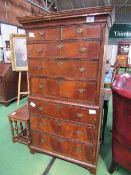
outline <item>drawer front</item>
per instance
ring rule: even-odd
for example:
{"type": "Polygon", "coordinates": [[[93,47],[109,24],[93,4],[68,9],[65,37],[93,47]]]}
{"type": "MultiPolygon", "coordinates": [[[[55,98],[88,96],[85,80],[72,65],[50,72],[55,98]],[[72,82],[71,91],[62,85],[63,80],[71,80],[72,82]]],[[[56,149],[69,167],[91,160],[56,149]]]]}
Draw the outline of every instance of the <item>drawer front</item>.
{"type": "Polygon", "coordinates": [[[40,60],[42,61],[38,60],[37,62],[34,60],[29,60],[29,70],[31,75],[42,76],[42,75],[44,76],[67,77],[83,79],[88,79],[92,80],[93,79],[97,79],[98,71],[98,61],[74,61],[70,60],[70,61],[63,60],[59,60],[51,61],[53,60],[48,61],[40,60]]]}
{"type": "Polygon", "coordinates": [[[34,57],[43,58],[58,58],[56,57],[63,58],[94,58],[99,59],[100,42],[98,41],[84,41],[82,42],[77,42],[59,43],[55,43],[37,44],[28,44],[28,51],[29,57],[34,57]]]}
{"type": "Polygon", "coordinates": [[[67,138],[76,140],[91,144],[94,144],[94,140],[95,140],[94,136],[95,134],[94,127],[89,127],[81,125],[79,125],[68,122],[57,120],[55,120],[43,117],[39,117],[31,116],[30,119],[30,126],[32,130],[36,130],[38,131],[47,133],[55,135],[60,136],[67,138]]]}
{"type": "Polygon", "coordinates": [[[44,100],[38,100],[29,98],[29,112],[32,114],[47,116],[53,117],[54,118],[63,119],[69,121],[73,121],[79,123],[84,123],[85,125],[87,124],[96,125],[97,116],[99,113],[99,111],[94,109],[95,108],[87,108],[76,106],[78,107],[71,105],[66,105],[58,103],[55,103],[44,100]],[[93,110],[93,114],[92,112],[93,110]]]}
{"type": "Polygon", "coordinates": [[[72,141],[67,140],[59,137],[55,137],[50,135],[42,134],[35,132],[32,131],[31,133],[32,143],[31,143],[32,145],[37,147],[41,149],[43,149],[43,151],[48,151],[60,154],[66,156],[68,156],[75,159],[91,163],[92,161],[93,163],[94,155],[94,148],[92,147],[90,147],[85,144],[80,143],[76,143],[72,141]]]}
{"type": "Polygon", "coordinates": [[[41,56],[44,60],[44,57],[56,57],[58,56],[56,43],[52,43],[48,44],[28,44],[28,53],[29,57],[34,57],[41,58],[41,56]]]}
{"type": "Polygon", "coordinates": [[[36,96],[50,97],[57,98],[70,99],[68,100],[82,101],[90,103],[95,103],[97,95],[96,96],[97,88],[97,84],[96,82],[72,81],[57,79],[51,79],[35,78],[31,78],[30,83],[31,81],[31,95],[36,96]]]}
{"type": "Polygon", "coordinates": [[[94,38],[101,38],[101,29],[100,25],[71,25],[73,26],[65,27],[61,28],[61,40],[74,39],[79,39],[94,38]]]}
{"type": "Polygon", "coordinates": [[[59,29],[57,28],[50,28],[46,29],[38,29],[34,30],[36,29],[28,31],[27,35],[28,37],[28,41],[32,41],[43,40],[45,41],[52,40],[54,41],[59,40],[59,29]]]}

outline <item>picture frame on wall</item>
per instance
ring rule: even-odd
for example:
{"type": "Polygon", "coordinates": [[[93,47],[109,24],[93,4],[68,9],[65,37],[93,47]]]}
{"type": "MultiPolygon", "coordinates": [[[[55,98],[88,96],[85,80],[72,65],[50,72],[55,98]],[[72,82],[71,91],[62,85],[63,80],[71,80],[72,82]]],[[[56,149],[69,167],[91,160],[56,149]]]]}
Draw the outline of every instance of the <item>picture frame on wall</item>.
{"type": "Polygon", "coordinates": [[[28,70],[27,57],[27,52],[26,39],[26,35],[24,34],[11,34],[10,37],[10,42],[11,56],[12,70],[17,71],[26,71],[28,70]]]}

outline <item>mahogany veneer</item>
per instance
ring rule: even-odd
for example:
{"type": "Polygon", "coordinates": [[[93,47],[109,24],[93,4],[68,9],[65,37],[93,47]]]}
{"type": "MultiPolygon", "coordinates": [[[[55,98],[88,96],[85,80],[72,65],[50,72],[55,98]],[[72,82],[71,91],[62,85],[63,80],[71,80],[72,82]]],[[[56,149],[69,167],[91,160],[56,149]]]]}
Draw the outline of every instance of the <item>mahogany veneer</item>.
{"type": "Polygon", "coordinates": [[[30,147],[31,151],[38,151],[52,155],[78,164],[86,168],[95,175],[99,148],[99,142],[101,118],[103,89],[103,66],[105,52],[104,47],[108,35],[107,28],[107,24],[109,24],[109,17],[112,11],[112,7],[99,7],[97,8],[91,8],[87,9],[70,11],[42,16],[34,16],[22,18],[19,18],[20,23],[23,25],[27,32],[28,61],[29,65],[30,90],[31,94],[29,98],[29,107],[31,142],[30,147]],[[94,21],[90,22],[88,18],[90,14],[92,14],[94,21]]]}

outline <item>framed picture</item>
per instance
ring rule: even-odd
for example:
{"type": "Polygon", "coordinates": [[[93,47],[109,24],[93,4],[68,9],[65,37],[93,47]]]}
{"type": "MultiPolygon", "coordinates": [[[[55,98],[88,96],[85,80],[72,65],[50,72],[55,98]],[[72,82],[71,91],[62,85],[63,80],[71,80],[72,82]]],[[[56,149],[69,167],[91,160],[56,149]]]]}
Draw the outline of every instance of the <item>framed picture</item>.
{"type": "Polygon", "coordinates": [[[13,34],[11,35],[10,36],[10,41],[11,57],[12,69],[15,71],[26,71],[28,70],[27,59],[27,52],[26,39],[26,35],[24,34],[13,34]]]}

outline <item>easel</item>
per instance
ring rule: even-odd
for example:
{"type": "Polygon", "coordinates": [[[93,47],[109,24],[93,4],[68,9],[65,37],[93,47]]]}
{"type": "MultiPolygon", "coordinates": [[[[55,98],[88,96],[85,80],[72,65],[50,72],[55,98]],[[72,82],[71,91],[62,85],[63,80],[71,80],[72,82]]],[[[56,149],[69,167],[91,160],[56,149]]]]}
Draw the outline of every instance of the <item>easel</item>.
{"type": "Polygon", "coordinates": [[[29,84],[28,71],[26,71],[27,77],[27,91],[25,92],[21,92],[21,75],[23,71],[19,71],[18,85],[18,94],[17,101],[17,105],[19,105],[20,97],[20,95],[28,95],[29,93],[29,84]]]}

